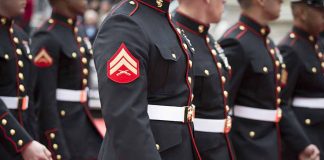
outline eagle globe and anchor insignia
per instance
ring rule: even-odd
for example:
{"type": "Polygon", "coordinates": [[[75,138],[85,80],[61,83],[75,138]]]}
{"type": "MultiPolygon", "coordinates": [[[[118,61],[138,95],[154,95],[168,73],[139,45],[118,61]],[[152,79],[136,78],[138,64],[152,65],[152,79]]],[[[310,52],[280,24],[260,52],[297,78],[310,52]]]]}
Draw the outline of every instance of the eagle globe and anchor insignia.
{"type": "Polygon", "coordinates": [[[108,78],[115,82],[120,83],[129,83],[135,80],[139,77],[140,73],[139,61],[133,56],[124,43],[123,42],[117,51],[113,56],[107,63],[107,74],[108,78]]]}

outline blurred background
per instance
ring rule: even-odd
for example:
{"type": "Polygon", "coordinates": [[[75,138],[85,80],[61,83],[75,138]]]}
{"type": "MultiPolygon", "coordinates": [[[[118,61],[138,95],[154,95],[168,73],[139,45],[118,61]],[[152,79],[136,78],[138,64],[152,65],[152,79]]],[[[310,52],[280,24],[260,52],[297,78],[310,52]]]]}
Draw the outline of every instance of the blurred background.
{"type": "MultiPolygon", "coordinates": [[[[121,0],[88,0],[88,9],[85,13],[82,18],[80,18],[86,27],[87,34],[92,41],[94,40],[98,27],[113,6],[121,0]]],[[[51,13],[51,9],[47,1],[48,0],[27,0],[28,2],[25,15],[18,20],[19,24],[29,33],[32,33],[33,30],[41,25],[45,21],[47,20],[51,13]]],[[[223,15],[223,20],[217,24],[213,24],[209,32],[217,39],[223,34],[226,29],[236,22],[240,14],[240,10],[236,0],[227,0],[226,5],[225,11],[223,15]]],[[[280,19],[272,23],[271,26],[272,29],[271,36],[276,42],[280,41],[280,40],[290,28],[291,26],[292,17],[290,9],[289,1],[285,0],[281,10],[281,14],[280,19]]],[[[172,11],[178,6],[176,0],[171,4],[170,11],[172,11]]]]}

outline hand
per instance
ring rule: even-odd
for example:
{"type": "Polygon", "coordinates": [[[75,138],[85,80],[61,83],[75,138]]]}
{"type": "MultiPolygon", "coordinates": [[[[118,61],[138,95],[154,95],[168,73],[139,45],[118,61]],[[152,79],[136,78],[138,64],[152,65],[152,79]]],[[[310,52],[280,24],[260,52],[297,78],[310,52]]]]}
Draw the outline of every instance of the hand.
{"type": "Polygon", "coordinates": [[[308,145],[299,155],[299,160],[320,160],[320,152],[318,148],[316,148],[318,147],[312,144],[308,145]]]}
{"type": "Polygon", "coordinates": [[[22,152],[22,156],[24,160],[52,160],[50,151],[43,145],[36,141],[32,141],[22,152]]]}

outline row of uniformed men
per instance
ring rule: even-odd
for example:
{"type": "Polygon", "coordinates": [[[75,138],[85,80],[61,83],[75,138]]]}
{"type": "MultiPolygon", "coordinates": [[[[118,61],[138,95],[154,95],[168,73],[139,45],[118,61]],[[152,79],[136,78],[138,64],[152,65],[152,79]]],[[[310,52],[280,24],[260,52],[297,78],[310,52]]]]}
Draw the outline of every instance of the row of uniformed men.
{"type": "MultiPolygon", "coordinates": [[[[209,23],[219,21],[224,1],[218,0],[190,2],[181,0],[179,9],[172,21],[168,13],[169,1],[136,0],[121,2],[106,20],[99,33],[96,43],[95,57],[104,117],[107,123],[107,132],[99,159],[221,159],[281,159],[281,137],[287,141],[288,148],[294,148],[289,156],[317,159],[319,152],[314,143],[321,149],[320,134],[320,117],[305,120],[306,124],[314,126],[306,135],[289,106],[300,106],[302,115],[307,111],[314,113],[314,106],[320,108],[321,97],[319,86],[322,78],[320,48],[315,42],[322,23],[323,1],[313,0],[293,2],[293,7],[296,24],[285,48],[291,49],[284,53],[285,65],[273,42],[268,38],[269,30],[266,23],[277,18],[281,0],[267,0],[263,1],[249,0],[239,1],[243,11],[240,21],[227,32],[222,39],[220,45],[207,34],[209,23]],[[314,43],[307,49],[315,48],[318,53],[318,61],[303,63],[307,58],[299,56],[313,56],[305,53],[305,47],[298,44],[308,45],[303,37],[314,43]],[[233,128],[230,134],[231,120],[228,112],[231,107],[234,118],[233,128]],[[196,118],[193,125],[194,108],[192,104],[196,105],[196,118]],[[286,92],[291,94],[284,94],[282,103],[279,95],[286,92]],[[290,78],[293,72],[299,78],[290,78]],[[309,93],[315,94],[311,100],[309,93]],[[295,45],[302,48],[292,49],[295,45]],[[307,18],[301,18],[306,12],[307,18]],[[300,76],[304,72],[309,74],[300,76]]],[[[0,137],[4,139],[1,151],[1,159],[21,159],[19,152],[26,159],[96,159],[101,141],[101,137],[92,123],[92,119],[86,104],[86,88],[88,81],[88,63],[92,50],[91,45],[80,28],[76,26],[75,16],[83,12],[84,0],[50,1],[54,9],[52,16],[33,36],[31,51],[28,46],[28,38],[13,24],[11,17],[19,13],[25,4],[24,0],[17,0],[11,3],[1,2],[5,6],[1,13],[1,50],[1,74],[5,77],[1,81],[1,126],[2,132],[0,137]],[[51,153],[29,136],[22,126],[26,128],[33,136],[47,146],[51,153]]],[[[320,114],[320,109],[316,113],[320,114]]]]}
{"type": "Polygon", "coordinates": [[[238,22],[228,30],[217,43],[208,33],[209,23],[219,22],[224,6],[225,0],[179,0],[179,6],[173,18],[168,13],[170,0],[127,0],[119,4],[106,19],[100,29],[94,45],[94,58],[98,74],[99,86],[103,116],[108,125],[99,159],[148,160],[224,160],[228,159],[249,160],[311,159],[316,160],[324,157],[319,151],[324,149],[323,129],[324,97],[324,68],[323,49],[320,45],[319,34],[324,28],[324,0],[293,0],[291,3],[294,20],[292,29],[277,47],[268,35],[270,34],[269,22],[278,19],[282,0],[238,0],[242,10],[242,14],[238,22]]]}
{"type": "Polygon", "coordinates": [[[58,160],[62,159],[67,160],[88,160],[97,158],[102,140],[102,136],[95,126],[87,105],[87,90],[89,69],[89,62],[93,54],[92,47],[81,26],[77,24],[76,17],[84,12],[87,4],[87,0],[66,0],[62,1],[48,0],[54,9],[50,19],[46,22],[32,35],[31,45],[29,38],[14,22],[13,18],[24,12],[26,4],[26,0],[0,0],[0,92],[0,160],[46,160],[53,159],[58,160]]]}

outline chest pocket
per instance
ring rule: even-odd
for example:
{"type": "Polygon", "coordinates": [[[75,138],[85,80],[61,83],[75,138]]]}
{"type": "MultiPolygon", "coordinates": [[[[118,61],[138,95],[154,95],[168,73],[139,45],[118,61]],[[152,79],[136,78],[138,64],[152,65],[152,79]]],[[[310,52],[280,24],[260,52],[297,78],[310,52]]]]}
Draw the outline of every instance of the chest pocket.
{"type": "Polygon", "coordinates": [[[213,61],[208,61],[204,62],[195,62],[193,70],[194,70],[194,76],[205,77],[205,78],[210,77],[217,73],[216,65],[215,65],[213,61]]]}
{"type": "Polygon", "coordinates": [[[160,54],[163,59],[168,61],[171,62],[176,62],[182,57],[183,53],[181,49],[177,46],[173,47],[167,46],[162,46],[161,45],[157,46],[158,49],[160,54]]]}
{"type": "Polygon", "coordinates": [[[176,86],[183,83],[183,77],[185,77],[185,71],[186,67],[183,52],[179,46],[155,45],[155,52],[153,51],[150,56],[151,60],[150,69],[149,67],[150,73],[149,72],[150,78],[150,82],[155,82],[150,84],[150,90],[153,92],[160,94],[167,94],[174,93],[178,86],[176,86]]]}
{"type": "Polygon", "coordinates": [[[252,70],[255,74],[260,75],[267,75],[274,72],[273,64],[272,64],[271,60],[268,61],[260,59],[258,60],[253,60],[251,63],[252,70]]]}
{"type": "Polygon", "coordinates": [[[308,74],[315,75],[322,72],[322,70],[319,64],[319,62],[314,62],[313,60],[313,63],[307,62],[304,63],[304,65],[305,69],[308,74]]]}

